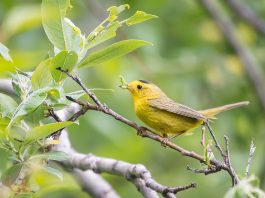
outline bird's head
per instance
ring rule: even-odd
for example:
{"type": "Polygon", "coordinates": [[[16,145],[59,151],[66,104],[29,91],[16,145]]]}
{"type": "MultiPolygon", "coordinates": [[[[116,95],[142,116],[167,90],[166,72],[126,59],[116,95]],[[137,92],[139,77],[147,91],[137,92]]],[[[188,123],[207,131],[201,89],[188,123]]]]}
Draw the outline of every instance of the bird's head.
{"type": "Polygon", "coordinates": [[[138,80],[128,83],[125,88],[129,90],[132,95],[134,99],[146,99],[157,98],[164,94],[161,90],[160,88],[159,88],[155,85],[154,84],[144,80],[138,80]]]}

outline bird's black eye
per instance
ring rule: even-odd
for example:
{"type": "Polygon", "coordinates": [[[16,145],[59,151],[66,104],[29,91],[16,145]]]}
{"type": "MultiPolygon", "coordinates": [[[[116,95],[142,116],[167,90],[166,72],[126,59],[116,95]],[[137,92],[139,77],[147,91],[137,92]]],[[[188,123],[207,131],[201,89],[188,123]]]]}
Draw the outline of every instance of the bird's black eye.
{"type": "Polygon", "coordinates": [[[137,85],[137,89],[140,89],[138,90],[142,89],[142,86],[141,85],[137,85]]]}

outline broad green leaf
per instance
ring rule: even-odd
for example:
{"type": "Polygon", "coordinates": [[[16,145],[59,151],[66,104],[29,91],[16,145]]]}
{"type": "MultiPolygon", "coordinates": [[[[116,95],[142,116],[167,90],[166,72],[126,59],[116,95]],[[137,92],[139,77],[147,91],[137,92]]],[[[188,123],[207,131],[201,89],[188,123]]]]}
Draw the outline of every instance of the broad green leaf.
{"type": "Polygon", "coordinates": [[[142,11],[137,11],[136,13],[125,21],[128,26],[133,25],[144,22],[144,21],[155,18],[158,18],[158,16],[154,15],[148,14],[142,11]]]}
{"type": "Polygon", "coordinates": [[[43,169],[45,171],[57,177],[62,181],[63,181],[63,173],[59,170],[48,166],[44,166],[43,169]]]}
{"type": "Polygon", "coordinates": [[[67,69],[70,73],[76,64],[78,59],[77,53],[73,52],[62,51],[53,58],[50,65],[50,69],[52,76],[56,82],[59,82],[68,76],[62,72],[57,70],[56,68],[60,67],[64,69],[67,69]]]}
{"type": "Polygon", "coordinates": [[[66,121],[64,122],[60,122],[48,124],[40,126],[38,126],[30,130],[26,135],[24,143],[27,144],[34,142],[38,140],[46,137],[57,131],[66,127],[74,123],[72,122],[66,121]]]}
{"type": "Polygon", "coordinates": [[[118,6],[112,6],[107,9],[108,13],[109,11],[109,16],[115,16],[119,14],[125,10],[130,8],[131,7],[127,4],[123,4],[125,5],[121,5],[117,7],[118,6]]]}
{"type": "Polygon", "coordinates": [[[60,161],[64,161],[69,159],[69,157],[66,153],[59,151],[53,151],[55,152],[51,152],[35,155],[30,158],[30,160],[38,158],[42,159],[51,160],[60,161]]]}
{"type": "Polygon", "coordinates": [[[51,73],[49,69],[49,65],[51,64],[51,58],[40,63],[38,67],[37,67],[33,73],[31,78],[32,84],[33,89],[35,90],[43,88],[51,84],[51,83],[53,79],[51,73]]]}
{"type": "Polygon", "coordinates": [[[85,48],[86,46],[86,41],[87,43],[85,36],[81,34],[81,30],[76,26],[73,23],[70,19],[66,18],[64,18],[64,26],[65,38],[67,45],[67,46],[68,51],[74,51],[78,56],[79,60],[84,59],[82,58],[86,55],[87,49],[85,48]]]}
{"type": "Polygon", "coordinates": [[[65,38],[66,37],[64,27],[64,18],[66,14],[68,8],[71,7],[70,2],[70,0],[43,0],[42,3],[41,9],[42,13],[42,16],[43,26],[48,38],[52,43],[54,45],[61,50],[63,50],[68,49],[67,44],[65,38]]]}
{"type": "Polygon", "coordinates": [[[80,67],[96,64],[99,64],[110,60],[127,54],[131,52],[136,49],[145,45],[149,45],[152,43],[140,40],[125,40],[113,44],[103,49],[90,54],[84,61],[81,65],[80,67]]]}
{"type": "Polygon", "coordinates": [[[41,25],[41,16],[40,9],[39,5],[26,3],[24,4],[19,4],[12,8],[8,13],[4,20],[3,19],[2,30],[3,32],[10,37],[11,36],[18,33],[28,30],[41,25]]]}
{"type": "Polygon", "coordinates": [[[0,110],[1,118],[5,118],[6,116],[10,118],[11,118],[13,112],[14,112],[18,105],[17,104],[11,97],[4,94],[0,93],[0,110]]]}
{"type": "Polygon", "coordinates": [[[20,173],[23,166],[24,165],[20,163],[15,165],[14,165],[11,167],[6,171],[5,171],[1,177],[1,181],[4,185],[9,186],[13,184],[14,184],[14,183],[18,178],[20,173]]]}
{"type": "Polygon", "coordinates": [[[47,96],[47,93],[48,89],[47,89],[43,88],[45,89],[40,89],[33,92],[23,101],[20,104],[15,111],[13,115],[9,124],[9,128],[13,123],[14,121],[22,116],[24,116],[32,112],[38,108],[45,100],[47,96]]]}
{"type": "Polygon", "coordinates": [[[101,43],[110,39],[116,36],[116,32],[119,27],[121,27],[121,26],[120,22],[116,21],[107,26],[104,30],[100,31],[97,35],[94,35],[95,37],[91,40],[89,38],[94,36],[92,35],[89,35],[87,39],[89,40],[87,45],[86,48],[89,49],[100,44],[101,43]]]}
{"type": "Polygon", "coordinates": [[[9,50],[6,46],[1,43],[0,44],[0,55],[7,61],[12,62],[12,59],[9,54],[9,50]]]}

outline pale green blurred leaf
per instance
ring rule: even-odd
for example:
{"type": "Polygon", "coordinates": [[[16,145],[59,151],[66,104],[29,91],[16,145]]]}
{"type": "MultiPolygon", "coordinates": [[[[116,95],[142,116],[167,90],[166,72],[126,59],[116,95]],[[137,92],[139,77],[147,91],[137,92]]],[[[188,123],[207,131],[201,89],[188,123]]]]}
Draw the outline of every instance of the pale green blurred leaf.
{"type": "Polygon", "coordinates": [[[261,198],[265,197],[265,192],[261,189],[258,186],[258,178],[254,177],[256,176],[252,176],[248,178],[244,178],[240,180],[239,184],[230,189],[225,195],[224,198],[243,198],[241,197],[248,198],[261,198]]]}
{"type": "Polygon", "coordinates": [[[125,10],[130,8],[129,4],[123,4],[125,5],[116,6],[112,6],[107,9],[108,13],[109,11],[109,16],[114,16],[119,14],[125,10]]]}
{"type": "Polygon", "coordinates": [[[32,84],[33,89],[35,90],[43,88],[51,84],[51,83],[53,79],[51,73],[49,69],[49,65],[51,64],[51,58],[40,63],[33,73],[31,78],[32,84]]]}
{"type": "Polygon", "coordinates": [[[0,55],[7,61],[12,62],[12,59],[9,54],[9,50],[6,46],[1,43],[0,44],[0,55]]]}
{"type": "Polygon", "coordinates": [[[70,0],[43,0],[42,3],[41,12],[42,10],[42,16],[43,26],[48,38],[52,43],[54,45],[61,50],[68,49],[65,32],[64,27],[64,18],[66,15],[67,9],[71,6],[70,4],[70,0]]]}
{"type": "Polygon", "coordinates": [[[15,165],[14,165],[9,168],[3,173],[1,177],[1,181],[4,185],[9,186],[13,184],[17,179],[20,173],[23,166],[24,165],[20,163],[15,165]]]}
{"type": "Polygon", "coordinates": [[[13,112],[14,112],[18,105],[17,104],[14,99],[7,95],[0,93],[0,110],[1,118],[7,117],[5,116],[11,117],[13,112]]]}
{"type": "Polygon", "coordinates": [[[57,177],[62,181],[63,181],[63,173],[59,170],[48,166],[44,166],[43,169],[45,171],[57,177]]]}
{"type": "Polygon", "coordinates": [[[70,125],[74,123],[72,122],[67,121],[63,122],[60,122],[48,124],[40,126],[38,126],[34,128],[27,132],[25,139],[25,144],[28,144],[38,140],[46,137],[57,131],[70,125]]]}
{"type": "Polygon", "coordinates": [[[64,161],[69,159],[69,157],[66,153],[59,151],[55,151],[51,152],[35,155],[30,158],[30,160],[38,158],[42,159],[51,160],[60,161],[64,161]]]}
{"type": "Polygon", "coordinates": [[[91,53],[85,60],[81,65],[81,67],[95,64],[99,64],[112,59],[117,58],[121,56],[125,55],[131,52],[136,49],[145,45],[149,45],[152,43],[140,40],[135,40],[131,39],[133,40],[126,40],[115,43],[101,50],[91,53]]]}
{"type": "Polygon", "coordinates": [[[50,66],[50,70],[53,77],[56,82],[59,82],[68,76],[62,72],[57,70],[56,68],[60,67],[69,71],[70,73],[76,64],[78,59],[77,53],[73,52],[62,51],[53,58],[51,63],[50,66]]]}
{"type": "Polygon", "coordinates": [[[142,11],[137,11],[136,13],[125,21],[128,26],[133,25],[144,22],[144,21],[149,20],[154,18],[158,18],[158,16],[154,15],[148,14],[142,11]]]}
{"type": "Polygon", "coordinates": [[[16,6],[11,9],[5,18],[3,22],[2,29],[5,34],[9,37],[21,32],[21,31],[25,31],[41,25],[41,14],[39,5],[22,4],[16,6]]]}
{"type": "MultiPolygon", "coordinates": [[[[91,41],[88,41],[87,47],[87,49],[89,49],[99,44],[112,38],[116,36],[116,32],[119,27],[121,27],[121,24],[117,21],[114,22],[110,24],[103,30],[96,35],[91,41]]],[[[90,34],[88,37],[88,40],[89,40],[90,34]]]]}

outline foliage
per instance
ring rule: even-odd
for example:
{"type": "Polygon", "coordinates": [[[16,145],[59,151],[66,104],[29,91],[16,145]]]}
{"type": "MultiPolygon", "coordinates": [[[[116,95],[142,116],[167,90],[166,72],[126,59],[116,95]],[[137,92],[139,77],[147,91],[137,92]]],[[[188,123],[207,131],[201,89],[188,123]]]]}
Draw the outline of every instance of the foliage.
{"type": "MultiPolygon", "coordinates": [[[[109,45],[98,51],[88,52],[88,50],[116,36],[116,31],[124,24],[129,26],[157,17],[143,12],[137,12],[131,17],[120,22],[118,16],[124,11],[129,9],[129,5],[113,6],[108,9],[109,16],[86,37],[81,31],[70,19],[66,17],[67,10],[71,7],[70,0],[62,0],[58,1],[48,0],[43,0],[41,5],[43,27],[47,36],[54,47],[54,53],[39,63],[37,67],[30,73],[26,73],[18,70],[12,74],[13,78],[13,87],[20,99],[18,103],[11,97],[4,94],[0,94],[1,134],[0,144],[1,148],[9,153],[10,157],[10,165],[2,175],[1,180],[4,185],[10,188],[10,196],[16,196],[31,197],[33,191],[43,193],[43,186],[36,176],[42,172],[46,172],[64,180],[63,174],[58,167],[50,165],[49,160],[62,161],[67,159],[67,154],[60,152],[49,152],[49,147],[59,142],[49,140],[53,134],[74,123],[70,121],[54,122],[48,119],[54,109],[59,110],[65,108],[69,103],[64,96],[68,95],[77,98],[83,96],[83,92],[66,93],[63,86],[67,75],[57,70],[60,67],[72,73],[80,67],[84,67],[102,63],[118,57],[123,56],[138,48],[151,43],[145,41],[133,39],[120,41],[109,45]],[[31,117],[34,117],[34,121],[32,121],[31,117]]],[[[0,56],[7,61],[12,62],[8,48],[0,43],[0,56]]],[[[61,188],[51,189],[54,191],[61,188]]]]}
{"type": "MultiPolygon", "coordinates": [[[[227,43],[211,17],[196,0],[186,1],[164,0],[144,1],[124,1],[130,3],[130,11],[127,5],[110,8],[106,20],[102,19],[105,14],[104,9],[122,1],[84,0],[72,0],[70,6],[67,1],[63,10],[53,9],[53,22],[58,21],[60,28],[59,36],[64,31],[69,32],[58,39],[52,32],[48,40],[41,26],[42,19],[40,5],[41,0],[22,1],[18,0],[2,0],[0,4],[0,41],[10,48],[8,55],[13,61],[3,58],[6,54],[6,48],[0,50],[0,77],[6,77],[12,72],[13,86],[18,96],[8,96],[2,92],[0,96],[0,112],[0,134],[1,142],[0,159],[0,174],[4,175],[12,162],[17,160],[17,153],[12,152],[12,146],[7,143],[12,142],[17,150],[28,131],[39,126],[54,123],[54,121],[47,118],[48,108],[52,107],[58,110],[70,104],[64,97],[70,95],[76,99],[84,97],[84,93],[66,80],[66,76],[56,70],[56,63],[61,64],[67,57],[65,52],[78,56],[77,63],[66,66],[73,72],[80,71],[80,76],[91,87],[96,87],[95,91],[101,99],[118,112],[131,119],[140,123],[135,116],[129,96],[117,88],[117,78],[121,73],[127,80],[142,79],[149,80],[157,84],[175,100],[198,109],[212,107],[241,100],[251,100],[250,105],[246,108],[229,112],[220,116],[212,123],[221,143],[224,134],[228,135],[231,143],[231,161],[236,170],[245,170],[250,140],[254,137],[257,148],[253,161],[252,171],[258,173],[261,181],[261,188],[264,188],[264,127],[264,114],[251,85],[246,78],[245,72],[238,57],[227,43]],[[102,51],[112,43],[128,37],[154,42],[154,47],[144,47],[139,53],[100,63],[100,67],[90,67],[97,64],[84,64],[86,59],[92,54],[102,51]],[[4,130],[9,124],[14,112],[21,103],[41,87],[48,88],[45,103],[26,115],[16,117],[10,127],[10,137],[5,141],[7,131],[4,130]],[[137,10],[144,10],[160,16],[159,20],[130,27],[129,18],[143,16],[140,21],[152,16],[137,10]],[[98,91],[97,87],[112,88],[117,92],[98,91]],[[67,44],[68,49],[61,49],[57,46],[62,43],[63,47],[67,44]],[[21,74],[19,70],[28,72],[21,74]],[[59,15],[65,15],[63,19],[59,15]]],[[[97,113],[89,113],[80,120],[80,124],[69,128],[72,143],[77,150],[137,163],[144,163],[164,184],[188,183],[193,180],[198,183],[198,188],[179,195],[186,197],[222,197],[230,186],[230,180],[223,174],[205,176],[188,173],[184,167],[189,164],[193,167],[202,168],[199,164],[160,147],[152,141],[143,140],[131,133],[131,129],[97,113]]],[[[42,197],[57,196],[61,190],[71,197],[84,196],[72,178],[53,163],[48,164],[60,172],[58,177],[54,176],[42,165],[44,160],[40,163],[42,168],[33,172],[28,184],[42,197]],[[59,179],[63,175],[63,182],[59,179]]],[[[258,62],[264,65],[264,36],[256,32],[229,9],[223,9],[233,16],[237,34],[255,56],[258,62]]],[[[202,154],[204,153],[199,143],[200,131],[194,131],[194,136],[180,137],[173,140],[179,145],[202,154]]],[[[129,194],[135,197],[140,194],[129,184],[114,177],[106,176],[123,198],[129,194]]],[[[27,146],[29,155],[33,156],[45,153],[42,145],[57,143],[42,139],[27,146]]],[[[265,5],[257,1],[244,1],[250,9],[264,18],[265,5]]],[[[9,189],[0,189],[0,198],[4,192],[9,189]]],[[[25,161],[29,160],[29,156],[25,156],[25,161]]],[[[20,193],[26,196],[31,193],[20,193]]],[[[21,191],[15,187],[14,191],[21,191]]],[[[50,4],[56,2],[46,1],[50,4]]],[[[205,156],[207,160],[211,156],[205,156]]]]}

